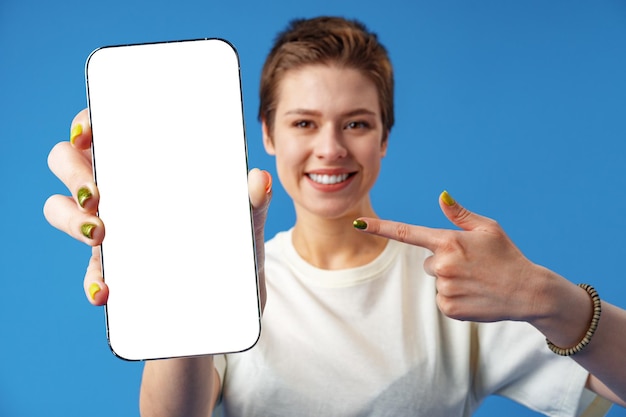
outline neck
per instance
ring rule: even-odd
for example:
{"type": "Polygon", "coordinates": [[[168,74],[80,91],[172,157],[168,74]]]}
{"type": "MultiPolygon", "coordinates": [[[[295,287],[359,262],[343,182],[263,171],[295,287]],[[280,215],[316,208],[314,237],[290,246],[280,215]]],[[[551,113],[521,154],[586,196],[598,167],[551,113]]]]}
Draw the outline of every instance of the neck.
{"type": "MultiPolygon", "coordinates": [[[[357,216],[352,217],[351,215],[331,219],[312,216],[299,216],[293,230],[292,238],[295,249],[303,259],[312,265],[321,269],[334,270],[357,267],[367,264],[376,258],[385,248],[387,239],[371,235],[355,230],[352,223],[357,216]]],[[[360,214],[370,217],[377,216],[372,212],[360,214]]]]}

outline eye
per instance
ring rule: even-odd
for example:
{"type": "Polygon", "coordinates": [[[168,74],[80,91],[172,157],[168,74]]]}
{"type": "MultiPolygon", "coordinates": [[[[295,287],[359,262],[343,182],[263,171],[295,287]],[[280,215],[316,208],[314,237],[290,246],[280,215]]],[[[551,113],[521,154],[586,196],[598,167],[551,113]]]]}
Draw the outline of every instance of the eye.
{"type": "Polygon", "coordinates": [[[310,128],[314,127],[313,122],[312,122],[308,120],[297,120],[292,123],[293,128],[294,127],[303,129],[310,128]]]}
{"type": "Polygon", "coordinates": [[[365,121],[353,121],[346,124],[345,129],[366,129],[370,127],[369,123],[365,121]]]}

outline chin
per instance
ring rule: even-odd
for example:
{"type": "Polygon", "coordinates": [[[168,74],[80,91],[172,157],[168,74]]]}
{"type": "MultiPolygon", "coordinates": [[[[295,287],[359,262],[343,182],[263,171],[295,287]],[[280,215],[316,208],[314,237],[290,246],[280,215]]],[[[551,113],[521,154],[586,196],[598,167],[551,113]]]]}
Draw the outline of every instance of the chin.
{"type": "Polygon", "coordinates": [[[360,211],[356,209],[354,204],[329,203],[327,204],[317,204],[301,206],[304,210],[321,219],[332,220],[336,220],[344,218],[349,218],[350,222],[359,216],[360,211]]]}

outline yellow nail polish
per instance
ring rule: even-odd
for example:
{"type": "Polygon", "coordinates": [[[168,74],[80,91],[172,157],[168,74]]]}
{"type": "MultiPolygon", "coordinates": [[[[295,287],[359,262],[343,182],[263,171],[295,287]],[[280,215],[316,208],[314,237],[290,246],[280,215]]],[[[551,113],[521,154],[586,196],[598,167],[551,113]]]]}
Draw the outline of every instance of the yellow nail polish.
{"type": "Polygon", "coordinates": [[[77,200],[80,206],[83,208],[85,207],[85,202],[93,196],[89,188],[85,187],[82,187],[78,190],[77,195],[77,200]]]}
{"type": "Polygon", "coordinates": [[[96,227],[96,225],[91,223],[86,223],[81,226],[81,233],[86,237],[90,239],[94,238],[93,237],[93,231],[96,227]]]}
{"type": "Polygon", "coordinates": [[[89,294],[92,300],[95,300],[95,297],[97,293],[101,291],[99,284],[94,282],[90,285],[88,290],[89,292],[89,294]]]}
{"type": "Polygon", "coordinates": [[[365,221],[358,219],[353,221],[353,227],[355,227],[357,229],[363,230],[367,228],[367,224],[365,221]]]}
{"type": "Polygon", "coordinates": [[[77,137],[81,135],[83,132],[83,128],[81,124],[77,124],[72,127],[70,134],[70,144],[74,144],[77,137]]]}
{"type": "Polygon", "coordinates": [[[449,206],[452,206],[456,204],[456,202],[449,193],[445,190],[441,193],[440,197],[445,204],[449,206]]]}

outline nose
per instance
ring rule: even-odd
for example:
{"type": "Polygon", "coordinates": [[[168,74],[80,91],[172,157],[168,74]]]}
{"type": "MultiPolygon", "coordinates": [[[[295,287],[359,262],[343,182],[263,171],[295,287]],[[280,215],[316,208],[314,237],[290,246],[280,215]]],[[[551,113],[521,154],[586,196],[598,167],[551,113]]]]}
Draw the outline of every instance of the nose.
{"type": "Polygon", "coordinates": [[[347,149],[345,145],[343,135],[342,136],[343,130],[332,125],[328,125],[321,129],[315,141],[314,150],[315,155],[317,158],[332,161],[346,157],[347,153],[347,149]]]}

